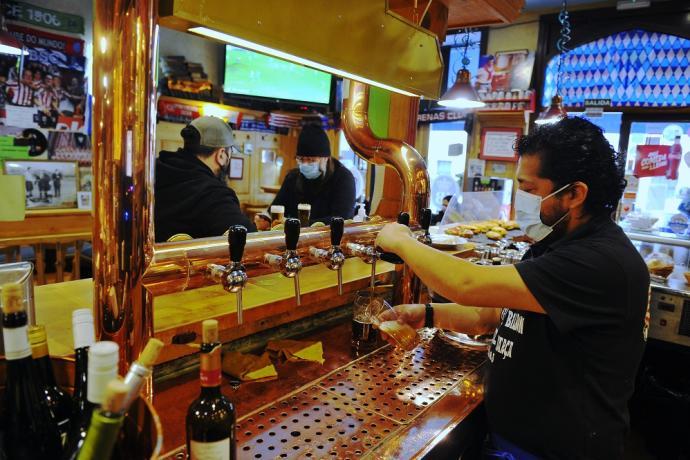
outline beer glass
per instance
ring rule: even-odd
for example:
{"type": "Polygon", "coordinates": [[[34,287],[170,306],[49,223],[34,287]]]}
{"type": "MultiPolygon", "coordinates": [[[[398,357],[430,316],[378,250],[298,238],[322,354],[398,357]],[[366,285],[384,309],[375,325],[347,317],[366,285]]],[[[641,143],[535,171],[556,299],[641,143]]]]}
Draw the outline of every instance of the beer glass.
{"type": "Polygon", "coordinates": [[[300,221],[301,227],[310,227],[310,219],[311,205],[307,203],[299,203],[297,208],[298,210],[298,217],[300,221]]]}
{"type": "Polygon", "coordinates": [[[284,214],[285,210],[283,205],[273,205],[270,207],[271,221],[271,225],[272,227],[276,225],[280,224],[284,222],[284,214]]]}
{"type": "Polygon", "coordinates": [[[381,312],[385,301],[382,296],[377,294],[371,290],[358,291],[355,297],[354,303],[352,325],[352,337],[351,344],[353,349],[358,353],[371,351],[379,345],[379,331],[372,326],[372,318],[381,312]]]}
{"type": "Polygon", "coordinates": [[[382,310],[379,314],[372,316],[372,323],[382,332],[388,335],[393,341],[396,347],[406,351],[410,351],[417,347],[420,342],[420,337],[416,330],[412,328],[409,324],[399,321],[399,317],[397,313],[388,303],[384,301],[382,310]]]}

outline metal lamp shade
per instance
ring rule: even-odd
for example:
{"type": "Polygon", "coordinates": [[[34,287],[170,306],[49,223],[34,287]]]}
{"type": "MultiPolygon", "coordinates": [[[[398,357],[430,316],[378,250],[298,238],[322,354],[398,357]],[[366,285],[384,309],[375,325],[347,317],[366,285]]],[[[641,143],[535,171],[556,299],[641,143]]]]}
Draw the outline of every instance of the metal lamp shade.
{"type": "Polygon", "coordinates": [[[455,109],[474,109],[484,107],[485,103],[481,101],[477,93],[470,83],[470,72],[464,68],[458,71],[456,80],[452,87],[446,91],[438,102],[439,105],[455,109]]]}
{"type": "Polygon", "coordinates": [[[558,122],[562,119],[567,117],[567,113],[563,107],[562,102],[562,97],[556,93],[552,98],[549,108],[541,113],[535,123],[540,125],[545,124],[549,124],[558,122]]]}

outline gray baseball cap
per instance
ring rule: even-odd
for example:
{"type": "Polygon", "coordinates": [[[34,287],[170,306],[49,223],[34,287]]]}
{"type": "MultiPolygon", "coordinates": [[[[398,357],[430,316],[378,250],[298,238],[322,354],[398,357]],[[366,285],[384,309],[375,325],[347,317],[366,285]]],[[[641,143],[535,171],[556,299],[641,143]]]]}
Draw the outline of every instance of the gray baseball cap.
{"type": "Polygon", "coordinates": [[[189,125],[182,130],[181,134],[185,141],[185,148],[208,150],[214,150],[218,148],[224,147],[232,149],[236,147],[233,136],[233,132],[228,123],[220,118],[212,116],[203,116],[193,120],[189,125]],[[189,127],[196,128],[190,131],[189,127]]]}

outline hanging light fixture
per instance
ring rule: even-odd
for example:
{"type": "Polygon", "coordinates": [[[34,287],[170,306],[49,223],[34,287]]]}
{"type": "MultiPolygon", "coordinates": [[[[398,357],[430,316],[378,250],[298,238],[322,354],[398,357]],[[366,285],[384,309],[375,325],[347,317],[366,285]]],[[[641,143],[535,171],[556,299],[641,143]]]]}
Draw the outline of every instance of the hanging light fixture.
{"type": "Polygon", "coordinates": [[[474,109],[484,107],[485,103],[481,101],[470,80],[470,73],[466,66],[471,62],[467,56],[467,51],[470,44],[470,29],[467,27],[463,44],[463,57],[461,62],[463,66],[457,73],[455,83],[446,91],[438,102],[439,105],[454,109],[474,109]]]}
{"type": "Polygon", "coordinates": [[[540,125],[554,123],[566,117],[567,113],[562,104],[563,100],[560,94],[561,74],[561,67],[564,55],[569,52],[568,43],[570,40],[571,28],[569,20],[569,14],[567,8],[567,0],[563,0],[561,12],[559,14],[558,19],[561,26],[558,40],[556,45],[559,52],[556,76],[556,94],[552,97],[550,106],[540,114],[535,123],[540,125]]]}

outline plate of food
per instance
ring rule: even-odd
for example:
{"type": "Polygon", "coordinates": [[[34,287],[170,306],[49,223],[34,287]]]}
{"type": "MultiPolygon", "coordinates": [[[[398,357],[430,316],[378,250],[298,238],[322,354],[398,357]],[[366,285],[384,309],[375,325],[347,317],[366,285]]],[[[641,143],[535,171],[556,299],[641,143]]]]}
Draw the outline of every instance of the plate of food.
{"type": "Polygon", "coordinates": [[[461,245],[467,243],[467,239],[456,235],[441,233],[436,234],[431,234],[432,247],[439,249],[446,250],[456,250],[461,245]]]}

